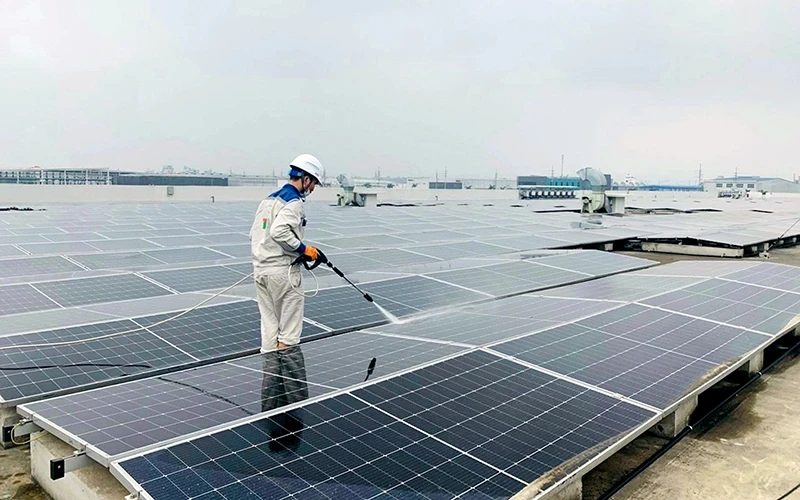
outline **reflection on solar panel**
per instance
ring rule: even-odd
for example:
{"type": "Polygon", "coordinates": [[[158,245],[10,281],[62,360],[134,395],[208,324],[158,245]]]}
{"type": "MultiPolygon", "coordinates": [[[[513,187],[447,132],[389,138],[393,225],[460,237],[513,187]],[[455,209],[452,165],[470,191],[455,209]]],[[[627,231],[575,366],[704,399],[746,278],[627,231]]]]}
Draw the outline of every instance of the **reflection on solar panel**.
{"type": "Polygon", "coordinates": [[[138,276],[131,274],[44,282],[39,282],[32,284],[36,289],[43,293],[62,306],[75,306],[96,303],[109,302],[165,295],[170,295],[169,291],[138,276]]]}
{"type": "Polygon", "coordinates": [[[386,338],[375,335],[353,334],[326,339],[306,345],[250,356],[229,362],[225,362],[25,405],[19,409],[25,414],[37,414],[75,438],[98,449],[104,460],[147,446],[218,425],[225,424],[292,402],[315,396],[364,381],[372,358],[377,359],[372,378],[384,376],[459,352],[465,349],[441,344],[430,344],[421,349],[418,341],[386,338]]]}
{"type": "Polygon", "coordinates": [[[343,395],[139,456],[112,465],[154,498],[185,498],[215,491],[225,499],[253,495],[259,498],[337,496],[367,498],[386,493],[395,498],[471,496],[509,498],[548,469],[603,440],[613,440],[653,417],[653,413],[479,351],[387,380],[348,395],[343,395]],[[196,481],[198,474],[206,481],[196,481]]]}
{"type": "Polygon", "coordinates": [[[155,499],[178,499],[213,494],[226,498],[283,498],[293,494],[300,498],[368,498],[388,492],[393,498],[453,496],[468,494],[508,497],[521,488],[523,484],[473,459],[349,396],[343,396],[310,405],[291,413],[239,426],[201,441],[185,443],[172,448],[122,462],[121,468],[155,499]]]}

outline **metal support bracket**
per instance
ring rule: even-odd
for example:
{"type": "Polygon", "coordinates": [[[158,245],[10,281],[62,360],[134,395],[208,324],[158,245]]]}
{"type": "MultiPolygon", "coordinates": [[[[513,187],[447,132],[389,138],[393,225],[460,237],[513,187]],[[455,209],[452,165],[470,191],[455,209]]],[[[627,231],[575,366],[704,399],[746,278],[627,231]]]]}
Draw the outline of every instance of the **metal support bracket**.
{"type": "Polygon", "coordinates": [[[137,491],[137,492],[131,494],[125,497],[125,500],[140,500],[142,499],[141,492],[137,491]]]}
{"type": "Polygon", "coordinates": [[[84,451],[75,451],[72,456],[58,459],[51,459],[50,464],[50,476],[51,480],[56,480],[64,478],[66,473],[74,471],[92,464],[94,461],[86,455],[84,451]]]}

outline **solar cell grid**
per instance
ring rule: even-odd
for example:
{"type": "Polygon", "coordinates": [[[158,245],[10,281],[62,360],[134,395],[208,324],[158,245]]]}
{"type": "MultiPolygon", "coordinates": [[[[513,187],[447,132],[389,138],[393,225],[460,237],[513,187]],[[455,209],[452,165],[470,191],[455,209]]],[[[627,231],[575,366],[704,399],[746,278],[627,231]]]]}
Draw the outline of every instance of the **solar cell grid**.
{"type": "Polygon", "coordinates": [[[210,242],[200,235],[193,235],[170,236],[160,237],[148,237],[147,240],[157,245],[157,246],[170,248],[170,247],[193,246],[204,246],[210,243],[210,242]]]}
{"type": "Polygon", "coordinates": [[[485,299],[485,296],[480,294],[426,278],[415,276],[364,284],[362,288],[375,298],[384,307],[393,312],[397,309],[404,315],[408,309],[415,309],[419,311],[427,310],[485,299]]]}
{"type": "Polygon", "coordinates": [[[19,247],[33,255],[58,254],[62,254],[83,253],[87,252],[98,251],[99,249],[87,243],[79,242],[68,242],[66,243],[40,243],[20,244],[19,247]]]}
{"type": "Polygon", "coordinates": [[[47,241],[44,237],[34,234],[29,235],[12,235],[0,236],[0,242],[9,245],[23,245],[37,243],[46,243],[47,241]]]}
{"type": "MultiPolygon", "coordinates": [[[[179,347],[190,355],[201,360],[260,348],[260,315],[255,301],[242,301],[196,309],[181,317],[157,326],[155,324],[173,316],[174,314],[158,315],[135,319],[135,321],[166,341],[179,347]]],[[[313,329],[310,325],[304,328],[313,329]]]]}
{"type": "Polygon", "coordinates": [[[495,346],[495,350],[609,390],[634,398],[647,404],[663,408],[677,400],[708,372],[718,364],[742,355],[762,344],[768,337],[737,329],[647,308],[631,305],[495,346]]]}
{"type": "MultiPolygon", "coordinates": [[[[445,344],[425,343],[417,340],[379,336],[357,332],[345,334],[302,345],[306,365],[302,368],[310,383],[339,388],[345,388],[362,382],[366,379],[371,360],[375,359],[373,371],[370,376],[374,379],[432,361],[436,359],[464,351],[464,348],[445,344]]],[[[234,365],[256,369],[263,363],[262,358],[269,354],[261,354],[230,361],[234,365]]],[[[284,375],[291,378],[300,378],[297,374],[285,371],[284,375]]]]}
{"type": "Polygon", "coordinates": [[[126,239],[114,239],[93,241],[89,243],[95,248],[95,251],[111,252],[118,251],[144,250],[161,248],[160,246],[148,240],[137,238],[130,238],[126,239]]]}
{"type": "Polygon", "coordinates": [[[82,268],[60,256],[54,256],[50,257],[30,257],[15,259],[6,259],[0,260],[0,278],[23,276],[30,276],[44,274],[52,274],[72,272],[82,270],[82,268]]]}
{"type": "Polygon", "coordinates": [[[573,384],[484,353],[475,352],[355,391],[353,395],[371,403],[405,422],[430,434],[457,448],[491,464],[528,483],[602,442],[616,438],[652,417],[653,413],[573,384]]]}
{"type": "Polygon", "coordinates": [[[97,303],[110,302],[165,295],[169,295],[171,292],[138,276],[131,274],[124,274],[111,276],[39,282],[32,284],[35,288],[52,299],[59,304],[66,307],[97,303]]]}
{"type": "Polygon", "coordinates": [[[223,266],[206,266],[193,268],[147,272],[143,274],[149,278],[165,285],[179,292],[186,292],[219,288],[225,288],[235,283],[243,278],[242,274],[232,269],[229,269],[223,266]]]}
{"type": "MultiPolygon", "coordinates": [[[[375,306],[359,298],[356,292],[348,287],[321,290],[316,297],[306,299],[305,306],[305,317],[335,330],[358,327],[382,322],[386,319],[375,306]]],[[[392,303],[381,304],[396,315],[407,315],[419,311],[409,307],[405,307],[392,303]]]]}
{"type": "Polygon", "coordinates": [[[127,269],[164,264],[164,262],[152,257],[139,252],[126,252],[122,253],[113,253],[73,255],[69,258],[92,270],[111,269],[127,269]]]}
{"type": "Polygon", "coordinates": [[[0,244],[0,258],[13,257],[17,257],[21,256],[26,255],[23,251],[17,248],[12,245],[4,245],[0,244]]]}
{"type": "Polygon", "coordinates": [[[171,249],[145,251],[144,254],[158,259],[170,264],[175,264],[195,262],[212,261],[230,259],[230,257],[224,255],[209,249],[200,247],[193,248],[171,249]]]}
{"type": "Polygon", "coordinates": [[[93,232],[71,232],[73,233],[55,234],[46,234],[45,238],[52,242],[72,242],[81,241],[104,240],[105,238],[98,234],[93,232]]]}
{"type": "Polygon", "coordinates": [[[215,251],[228,256],[236,258],[247,258],[251,257],[252,253],[251,246],[248,244],[241,244],[237,245],[221,245],[209,246],[209,248],[215,251]]]}
{"type": "Polygon", "coordinates": [[[643,268],[654,264],[656,262],[620,254],[612,254],[607,252],[597,251],[582,251],[578,252],[552,256],[548,256],[536,259],[536,262],[566,269],[576,272],[586,273],[596,276],[627,270],[631,270],[643,268]]]}
{"type": "Polygon", "coordinates": [[[41,310],[58,308],[60,305],[51,300],[28,284],[0,286],[0,316],[41,310]]]}
{"type": "Polygon", "coordinates": [[[699,278],[679,276],[650,276],[631,274],[621,274],[607,277],[583,283],[556,288],[538,293],[550,297],[558,297],[582,299],[598,299],[618,301],[622,302],[642,300],[652,296],[682,288],[700,282],[704,278],[699,278]]]}
{"type": "Polygon", "coordinates": [[[776,290],[740,283],[713,279],[695,286],[669,293],[643,301],[643,303],[682,313],[689,314],[746,328],[773,335],[781,333],[794,324],[800,314],[800,294],[786,293],[776,290]]]}
{"type": "Polygon", "coordinates": [[[304,366],[302,352],[296,347],[283,352],[274,352],[260,356],[257,368],[248,369],[221,363],[49,400],[23,406],[23,411],[36,414],[95,448],[108,457],[115,457],[148,446],[221,425],[323,394],[331,390],[308,383],[302,378],[294,380],[281,375],[287,369],[296,372],[304,366]]]}
{"type": "Polygon", "coordinates": [[[291,413],[246,424],[203,440],[194,441],[122,462],[119,466],[142,485],[143,489],[156,499],[179,499],[216,492],[224,498],[243,498],[248,495],[261,498],[371,498],[380,495],[389,495],[394,498],[456,496],[467,498],[509,497],[524,485],[401,423],[347,395],[343,396],[310,405],[291,413]]]}

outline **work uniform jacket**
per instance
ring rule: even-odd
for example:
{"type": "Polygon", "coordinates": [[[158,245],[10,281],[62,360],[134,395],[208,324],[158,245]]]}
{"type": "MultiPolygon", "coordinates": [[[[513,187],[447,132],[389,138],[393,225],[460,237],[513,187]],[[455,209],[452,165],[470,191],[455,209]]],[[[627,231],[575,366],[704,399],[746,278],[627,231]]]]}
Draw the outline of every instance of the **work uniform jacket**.
{"type": "MultiPolygon", "coordinates": [[[[255,277],[281,274],[285,276],[289,267],[296,258],[306,250],[303,243],[305,222],[304,198],[296,187],[288,183],[261,202],[257,210],[253,224],[250,231],[251,247],[255,277]]],[[[296,272],[301,271],[298,265],[296,272]]]]}

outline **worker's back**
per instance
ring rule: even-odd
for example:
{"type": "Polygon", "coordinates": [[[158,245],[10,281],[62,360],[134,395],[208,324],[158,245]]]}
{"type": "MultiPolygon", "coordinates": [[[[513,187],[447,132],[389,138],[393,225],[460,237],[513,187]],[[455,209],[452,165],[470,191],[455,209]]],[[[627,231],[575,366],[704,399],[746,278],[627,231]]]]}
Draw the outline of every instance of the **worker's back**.
{"type": "Polygon", "coordinates": [[[286,184],[280,189],[261,202],[258,208],[250,231],[251,247],[255,275],[272,275],[280,273],[286,273],[291,264],[298,254],[297,250],[303,239],[305,222],[304,201],[298,190],[290,184],[286,184]]]}

